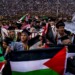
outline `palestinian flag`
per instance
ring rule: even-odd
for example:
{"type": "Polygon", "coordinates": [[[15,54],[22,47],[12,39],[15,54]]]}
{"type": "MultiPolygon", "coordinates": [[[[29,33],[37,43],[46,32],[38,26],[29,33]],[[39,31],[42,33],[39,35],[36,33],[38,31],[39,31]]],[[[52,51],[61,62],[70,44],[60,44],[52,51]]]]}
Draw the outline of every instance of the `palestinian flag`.
{"type": "Polygon", "coordinates": [[[26,15],[22,16],[17,22],[17,23],[21,23],[24,19],[25,20],[26,15]]]}
{"type": "Polygon", "coordinates": [[[10,57],[10,61],[11,59],[10,63],[12,72],[12,75],[63,75],[64,73],[65,67],[66,53],[66,48],[65,47],[63,48],[56,48],[41,50],[37,50],[29,51],[15,52],[11,52],[10,57]]]}
{"type": "Polygon", "coordinates": [[[5,65],[4,60],[5,60],[2,54],[2,48],[0,46],[0,71],[1,73],[5,65]]]}

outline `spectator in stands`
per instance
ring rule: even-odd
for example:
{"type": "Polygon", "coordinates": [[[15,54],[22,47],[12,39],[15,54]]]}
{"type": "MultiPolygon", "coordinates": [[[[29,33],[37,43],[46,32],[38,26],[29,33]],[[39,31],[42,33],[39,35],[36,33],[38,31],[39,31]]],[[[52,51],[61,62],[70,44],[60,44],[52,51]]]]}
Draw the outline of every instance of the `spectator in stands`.
{"type": "Polygon", "coordinates": [[[21,26],[22,31],[24,29],[30,28],[30,24],[28,23],[29,22],[24,20],[22,23],[22,28],[21,26]]]}
{"type": "Polygon", "coordinates": [[[68,57],[67,62],[67,71],[68,71],[74,75],[75,75],[75,56],[70,56],[72,57],[68,57]]]}
{"type": "Polygon", "coordinates": [[[2,75],[11,75],[11,70],[9,62],[9,58],[8,53],[10,52],[10,48],[9,45],[10,41],[9,38],[5,38],[2,42],[2,48],[3,54],[5,58],[5,66],[2,72],[2,75]]]}
{"type": "Polygon", "coordinates": [[[6,22],[3,22],[2,25],[3,28],[8,29],[8,26],[6,22]]]}
{"type": "Polygon", "coordinates": [[[34,26],[37,31],[39,31],[41,27],[40,22],[39,20],[36,20],[36,25],[34,26]]]}
{"type": "Polygon", "coordinates": [[[11,48],[11,50],[18,51],[19,51],[29,50],[28,39],[29,41],[29,36],[31,33],[27,31],[29,30],[24,29],[21,34],[20,40],[22,41],[18,42],[11,42],[10,46],[11,48]]]}
{"type": "Polygon", "coordinates": [[[66,36],[67,36],[67,39],[63,41],[63,44],[65,44],[71,41],[70,40],[70,39],[68,34],[66,33],[64,27],[65,29],[65,25],[64,22],[60,21],[56,24],[58,34],[57,32],[57,44],[62,44],[62,42],[60,38],[62,38],[66,36]]]}
{"type": "Polygon", "coordinates": [[[4,38],[8,36],[7,30],[6,29],[2,27],[2,25],[3,27],[2,22],[0,22],[0,36],[1,34],[0,39],[6,39],[4,38]]]}
{"type": "Polygon", "coordinates": [[[22,48],[23,46],[24,50],[29,50],[28,42],[29,38],[29,36],[31,33],[27,31],[29,30],[24,29],[21,34],[21,42],[19,43],[22,43],[22,48]]]}
{"type": "Polygon", "coordinates": [[[36,32],[36,29],[34,28],[35,24],[35,21],[32,20],[30,24],[30,32],[36,32]]]}
{"type": "Polygon", "coordinates": [[[15,35],[15,28],[13,26],[9,26],[8,31],[8,36],[12,41],[16,41],[17,39],[17,35],[15,35]]]}
{"type": "Polygon", "coordinates": [[[9,51],[10,49],[9,45],[11,41],[9,38],[5,38],[2,42],[3,54],[5,57],[6,55],[9,51]]]}

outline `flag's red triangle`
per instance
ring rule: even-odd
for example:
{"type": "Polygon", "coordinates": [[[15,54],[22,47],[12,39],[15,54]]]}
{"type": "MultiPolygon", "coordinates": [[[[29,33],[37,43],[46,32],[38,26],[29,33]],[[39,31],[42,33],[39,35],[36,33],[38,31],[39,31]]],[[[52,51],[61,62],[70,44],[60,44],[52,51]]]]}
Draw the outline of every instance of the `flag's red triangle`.
{"type": "Polygon", "coordinates": [[[0,73],[4,67],[5,63],[4,62],[0,62],[0,73]]]}
{"type": "Polygon", "coordinates": [[[56,54],[53,58],[44,63],[44,65],[50,68],[51,69],[52,69],[58,73],[58,74],[63,75],[64,71],[65,64],[66,54],[66,48],[64,47],[61,51],[56,54]]]}

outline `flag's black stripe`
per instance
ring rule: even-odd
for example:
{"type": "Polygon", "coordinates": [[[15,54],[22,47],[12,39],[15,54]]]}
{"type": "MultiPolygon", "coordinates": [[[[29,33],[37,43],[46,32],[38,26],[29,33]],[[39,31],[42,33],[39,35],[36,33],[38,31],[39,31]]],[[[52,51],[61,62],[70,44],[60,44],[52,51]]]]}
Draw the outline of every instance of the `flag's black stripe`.
{"type": "Polygon", "coordinates": [[[75,53],[75,45],[69,45],[68,48],[68,53],[75,53]]]}
{"type": "MultiPolygon", "coordinates": [[[[64,46],[56,46],[52,47],[51,45],[51,48],[47,49],[40,49],[27,51],[22,51],[16,52],[14,51],[10,53],[10,57],[9,55],[11,61],[26,61],[35,60],[39,60],[43,59],[52,58],[57,52],[61,50],[64,46]]],[[[74,49],[75,45],[68,45],[68,53],[75,53],[75,47],[74,49]]]]}
{"type": "Polygon", "coordinates": [[[70,44],[72,45],[47,45],[51,47],[49,48],[53,47],[57,47],[55,48],[59,47],[62,47],[67,46],[69,54],[70,53],[75,53],[75,44],[70,44]]]}
{"type": "Polygon", "coordinates": [[[57,47],[59,48],[54,47],[56,48],[44,49],[37,50],[27,51],[22,51],[16,52],[12,52],[8,55],[11,55],[9,56],[11,61],[24,61],[37,60],[46,59],[51,58],[58,52],[63,48],[57,47]]]}

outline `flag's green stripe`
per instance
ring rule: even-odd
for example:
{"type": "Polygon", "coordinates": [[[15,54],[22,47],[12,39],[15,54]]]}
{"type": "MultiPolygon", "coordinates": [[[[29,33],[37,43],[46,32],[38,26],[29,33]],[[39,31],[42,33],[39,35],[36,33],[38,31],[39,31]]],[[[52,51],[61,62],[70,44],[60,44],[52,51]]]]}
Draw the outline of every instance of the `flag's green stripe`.
{"type": "Polygon", "coordinates": [[[0,58],[0,62],[4,61],[4,57],[2,55],[0,58]]]}
{"type": "Polygon", "coordinates": [[[23,20],[24,20],[26,16],[25,15],[20,19],[23,20]]]}
{"type": "MultiPolygon", "coordinates": [[[[4,61],[4,57],[2,56],[0,56],[0,62],[4,61]]],[[[2,48],[0,46],[0,54],[2,54],[2,48]]]]}
{"type": "Polygon", "coordinates": [[[2,54],[2,48],[0,46],[0,54],[2,54]]]}
{"type": "Polygon", "coordinates": [[[41,69],[43,70],[38,70],[27,72],[12,72],[12,75],[60,75],[54,71],[50,69],[41,69]]]}

